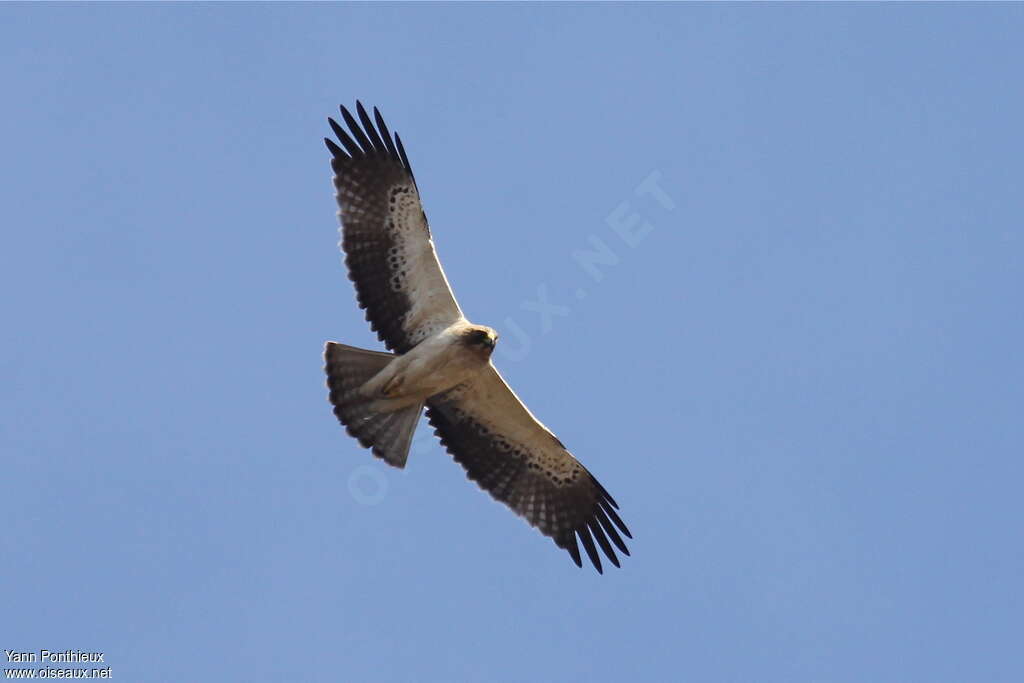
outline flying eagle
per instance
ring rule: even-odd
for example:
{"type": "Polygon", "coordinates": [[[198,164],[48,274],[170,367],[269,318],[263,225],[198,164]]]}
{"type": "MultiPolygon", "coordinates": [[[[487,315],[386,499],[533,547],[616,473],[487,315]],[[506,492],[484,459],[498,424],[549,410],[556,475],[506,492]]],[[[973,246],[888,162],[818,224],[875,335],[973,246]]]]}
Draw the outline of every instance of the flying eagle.
{"type": "Polygon", "coordinates": [[[492,328],[468,322],[457,303],[437,257],[413,173],[399,135],[392,136],[376,107],[372,119],[357,101],[358,122],[344,106],[340,111],[348,131],[331,118],[327,119],[341,145],[325,137],[332,161],[345,261],[367,320],[391,353],[365,350],[327,341],[325,355],[329,400],[348,433],[390,465],[404,468],[412,438],[424,405],[436,435],[469,477],[569,553],[577,566],[582,566],[577,536],[598,573],[603,569],[594,541],[615,566],[620,566],[612,545],[628,556],[629,552],[618,531],[631,538],[611,495],[515,395],[490,361],[498,336],[492,328]]]}

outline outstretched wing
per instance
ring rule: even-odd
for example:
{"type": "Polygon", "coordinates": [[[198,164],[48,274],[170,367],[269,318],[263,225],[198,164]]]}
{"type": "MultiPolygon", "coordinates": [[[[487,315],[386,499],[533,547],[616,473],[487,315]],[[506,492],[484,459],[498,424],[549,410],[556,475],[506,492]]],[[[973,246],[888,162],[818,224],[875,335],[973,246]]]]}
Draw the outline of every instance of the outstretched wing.
{"type": "Polygon", "coordinates": [[[366,318],[389,349],[403,354],[428,336],[448,326],[463,317],[436,255],[412,171],[399,136],[392,137],[376,107],[372,121],[361,104],[357,102],[358,121],[342,106],[341,113],[349,132],[332,119],[328,120],[342,147],[326,137],[325,142],[331,153],[341,226],[341,243],[350,277],[354,282],[360,307],[366,309],[366,318]]]}
{"type": "Polygon", "coordinates": [[[467,476],[569,552],[576,564],[582,566],[577,537],[597,570],[602,571],[601,561],[594,544],[595,540],[613,564],[620,566],[611,543],[625,554],[629,552],[618,531],[631,538],[629,531],[616,512],[618,505],[587,469],[569,453],[558,439],[532,415],[492,365],[475,379],[429,399],[427,415],[442,443],[467,472],[467,476]]]}

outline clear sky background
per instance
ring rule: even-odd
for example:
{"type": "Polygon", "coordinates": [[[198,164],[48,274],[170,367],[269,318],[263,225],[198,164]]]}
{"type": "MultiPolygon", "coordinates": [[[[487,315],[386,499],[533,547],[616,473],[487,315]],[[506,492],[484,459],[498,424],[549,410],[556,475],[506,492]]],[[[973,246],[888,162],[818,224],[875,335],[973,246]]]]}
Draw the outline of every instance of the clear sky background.
{"type": "Polygon", "coordinates": [[[113,5],[2,5],[0,12],[3,247],[0,251],[0,514],[2,529],[0,649],[97,649],[121,681],[603,681],[782,682],[1021,681],[1024,438],[1022,164],[1024,5],[113,5]],[[356,306],[340,257],[324,119],[355,99],[378,106],[406,143],[445,269],[468,316],[503,333],[495,361],[522,397],[614,494],[635,537],[621,570],[578,570],[567,555],[478,489],[421,425],[406,471],[387,469],[342,432],[327,404],[320,351],[326,339],[381,349],[356,306]],[[594,275],[573,255],[602,246],[609,253],[594,275]],[[610,225],[636,219],[641,236],[628,244],[610,225]],[[636,190],[653,176],[672,205],[636,190]],[[559,311],[543,317],[534,310],[542,296],[559,311]]]}

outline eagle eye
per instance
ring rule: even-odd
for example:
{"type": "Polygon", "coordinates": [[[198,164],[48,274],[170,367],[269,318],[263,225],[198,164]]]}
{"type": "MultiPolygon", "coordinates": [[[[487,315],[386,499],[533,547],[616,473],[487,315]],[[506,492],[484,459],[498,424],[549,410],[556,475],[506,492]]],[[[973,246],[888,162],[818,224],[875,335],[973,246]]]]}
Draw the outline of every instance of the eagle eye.
{"type": "Polygon", "coordinates": [[[493,346],[493,341],[489,332],[482,330],[474,330],[470,338],[470,342],[473,344],[488,346],[493,346]]]}

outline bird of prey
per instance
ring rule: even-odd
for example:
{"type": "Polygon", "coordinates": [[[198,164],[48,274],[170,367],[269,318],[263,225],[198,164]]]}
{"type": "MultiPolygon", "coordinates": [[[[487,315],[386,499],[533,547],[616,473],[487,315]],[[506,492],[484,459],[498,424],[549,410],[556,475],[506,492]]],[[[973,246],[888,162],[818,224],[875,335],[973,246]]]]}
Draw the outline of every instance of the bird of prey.
{"type": "Polygon", "coordinates": [[[441,443],[474,481],[569,553],[577,566],[582,566],[577,537],[598,573],[603,569],[594,541],[615,566],[620,565],[612,545],[627,556],[629,552],[619,533],[632,537],[615,510],[619,507],[602,485],[522,403],[490,361],[498,336],[494,329],[468,321],[457,303],[436,254],[412,169],[399,135],[392,136],[376,107],[373,119],[358,101],[355,118],[344,106],[340,109],[347,131],[333,119],[327,119],[341,146],[327,137],[341,224],[341,246],[359,304],[372,328],[392,353],[365,350],[327,341],[324,355],[330,403],[347,432],[388,464],[402,469],[406,463],[412,437],[423,407],[441,443]]]}

